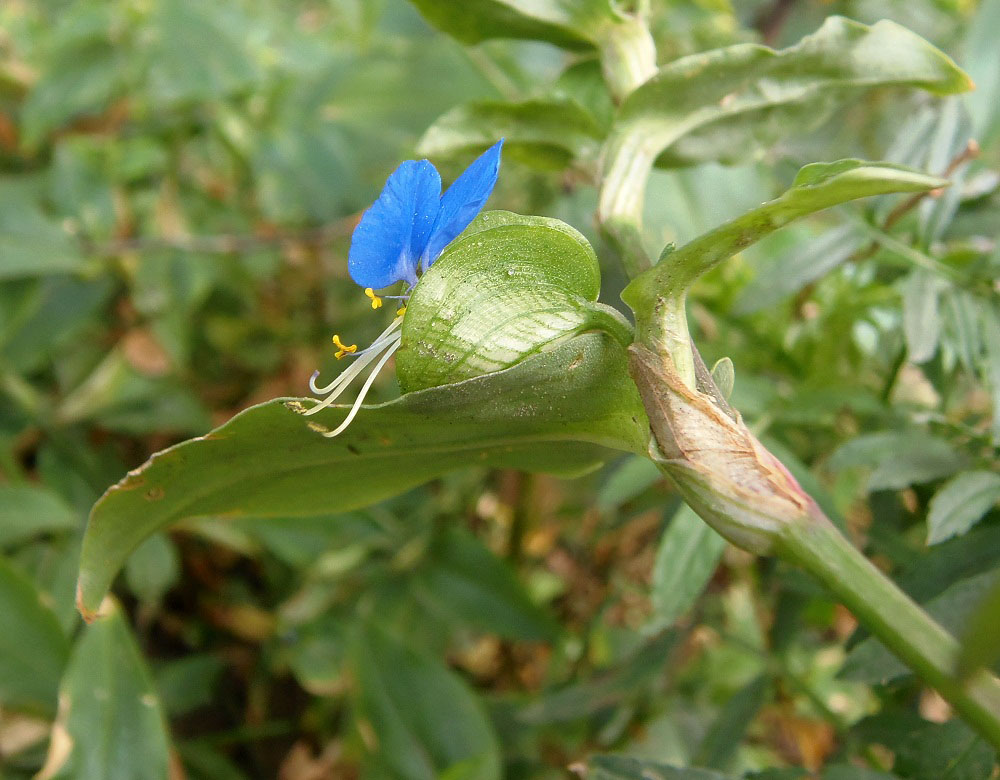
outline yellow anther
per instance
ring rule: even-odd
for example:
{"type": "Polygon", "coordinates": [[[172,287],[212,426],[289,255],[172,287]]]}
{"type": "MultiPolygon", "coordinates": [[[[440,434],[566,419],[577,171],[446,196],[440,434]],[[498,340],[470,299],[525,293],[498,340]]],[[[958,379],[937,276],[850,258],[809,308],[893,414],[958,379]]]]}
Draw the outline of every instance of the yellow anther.
{"type": "Polygon", "coordinates": [[[383,302],[381,298],[375,294],[373,289],[369,287],[364,290],[365,295],[371,299],[371,304],[373,310],[377,309],[381,307],[383,302]]]}
{"type": "Polygon", "coordinates": [[[341,342],[339,335],[335,334],[332,338],[333,343],[339,349],[335,354],[336,359],[341,359],[347,354],[356,352],[357,348],[357,344],[345,345],[341,342]]]}
{"type": "Polygon", "coordinates": [[[396,316],[402,316],[405,314],[407,307],[404,305],[399,308],[396,312],[396,316]]]}

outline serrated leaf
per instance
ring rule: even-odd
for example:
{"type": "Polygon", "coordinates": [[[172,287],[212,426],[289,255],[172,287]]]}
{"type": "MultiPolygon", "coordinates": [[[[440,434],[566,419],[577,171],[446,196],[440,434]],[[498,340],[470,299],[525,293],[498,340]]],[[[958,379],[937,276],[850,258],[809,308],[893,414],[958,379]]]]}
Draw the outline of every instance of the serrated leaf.
{"type": "Polygon", "coordinates": [[[960,474],[947,482],[931,499],[927,518],[928,528],[928,544],[936,544],[957,535],[964,534],[988,512],[1000,499],[1000,474],[988,471],[973,471],[960,474]]]}
{"type": "Polygon", "coordinates": [[[59,683],[69,651],[69,643],[53,611],[42,602],[41,595],[30,580],[12,567],[4,558],[0,557],[0,705],[9,710],[25,710],[47,716],[54,714],[59,683]]]}
{"type": "Polygon", "coordinates": [[[921,192],[945,186],[947,181],[897,165],[851,159],[826,163],[816,163],[802,167],[790,188],[778,198],[708,232],[669,254],[655,266],[632,281],[621,296],[636,311],[646,311],[660,294],[680,294],[697,278],[711,268],[797,218],[852,200],[876,195],[900,192],[921,192]]]}
{"type": "Polygon", "coordinates": [[[364,630],[355,653],[353,663],[358,682],[357,704],[361,721],[376,738],[375,761],[392,776],[412,780],[435,780],[460,766],[465,770],[457,775],[465,780],[498,780],[502,776],[499,744],[478,700],[461,680],[437,661],[426,658],[377,628],[369,627],[364,630]]]}
{"type": "Polygon", "coordinates": [[[335,439],[323,438],[309,424],[331,430],[343,415],[343,408],[333,407],[309,419],[292,410],[306,408],[308,401],[282,398],[248,409],[212,432],[159,453],[106,493],[93,509],[84,539],[78,601],[85,614],[94,611],[129,552],[151,533],[184,518],[211,515],[273,517],[334,513],[368,505],[452,470],[475,464],[567,473],[586,471],[618,451],[645,452],[648,426],[638,396],[627,374],[623,348],[607,335],[592,333],[578,336],[507,370],[455,384],[411,393],[383,405],[364,408],[347,431],[335,439]]]}
{"type": "Polygon", "coordinates": [[[705,769],[676,767],[649,760],[620,755],[594,755],[586,763],[586,780],[733,780],[732,776],[705,769]]]}
{"type": "Polygon", "coordinates": [[[505,155],[523,160],[537,167],[562,168],[574,162],[595,162],[604,133],[589,113],[574,100],[549,98],[515,102],[484,101],[458,106],[440,117],[424,134],[418,145],[418,153],[431,157],[446,157],[481,151],[492,145],[500,137],[505,138],[505,155]]]}
{"type": "Polygon", "coordinates": [[[59,690],[60,708],[48,759],[40,777],[51,778],[101,778],[105,780],[132,780],[136,778],[168,780],[169,742],[166,721],[149,671],[120,609],[115,604],[109,614],[88,627],[74,649],[59,690]]]}
{"type": "Polygon", "coordinates": [[[659,627],[669,626],[690,609],[702,592],[716,569],[726,546],[726,541],[685,504],[681,506],[671,520],[659,544],[653,568],[651,596],[653,611],[650,621],[652,625],[659,627]]]}
{"type": "Polygon", "coordinates": [[[621,106],[611,144],[616,147],[639,139],[661,165],[676,166],[714,160],[731,163],[749,158],[792,132],[799,133],[817,126],[837,108],[863,90],[886,86],[915,86],[940,95],[970,90],[972,83],[950,58],[914,33],[888,20],[869,26],[837,16],[828,18],[820,29],[791,47],[778,51],[756,44],[741,44],[691,55],[670,63],[634,91],[621,106]]]}

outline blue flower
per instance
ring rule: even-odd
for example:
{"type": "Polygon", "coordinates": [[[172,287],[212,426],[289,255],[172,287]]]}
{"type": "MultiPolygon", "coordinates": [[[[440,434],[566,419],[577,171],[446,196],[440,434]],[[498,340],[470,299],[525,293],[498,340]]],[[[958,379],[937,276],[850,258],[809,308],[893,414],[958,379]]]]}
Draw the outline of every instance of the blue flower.
{"type": "MultiPolygon", "coordinates": [[[[373,291],[403,281],[411,288],[418,282],[418,272],[425,272],[448,246],[471,222],[483,208],[496,183],[503,142],[502,138],[472,163],[442,195],[440,174],[428,160],[405,161],[391,174],[378,199],[363,215],[353,234],[348,261],[348,270],[353,280],[365,289],[374,310],[382,306],[382,299],[373,291]]],[[[336,436],[348,427],[356,415],[377,374],[400,345],[402,320],[406,309],[402,306],[391,324],[368,348],[358,351],[356,344],[344,345],[337,334],[333,337],[337,360],[349,355],[357,360],[327,386],[317,386],[318,370],[309,381],[310,389],[318,395],[329,395],[303,414],[311,415],[331,405],[366,367],[377,360],[345,420],[333,431],[318,425],[312,426],[328,437],[336,436]]]]}
{"type": "Polygon", "coordinates": [[[380,289],[403,280],[411,287],[416,284],[418,270],[425,271],[480,212],[496,184],[503,140],[501,139],[472,163],[441,196],[441,176],[428,160],[403,162],[390,176],[380,196],[364,214],[353,234],[347,269],[353,280],[363,288],[380,289]]]}

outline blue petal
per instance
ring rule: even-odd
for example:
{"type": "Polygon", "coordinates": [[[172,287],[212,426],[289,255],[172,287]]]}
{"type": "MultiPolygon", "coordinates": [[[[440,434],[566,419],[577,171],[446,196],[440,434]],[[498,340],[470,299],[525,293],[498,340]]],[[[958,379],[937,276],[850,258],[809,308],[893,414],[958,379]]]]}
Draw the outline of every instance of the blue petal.
{"type": "Polygon", "coordinates": [[[439,213],[422,258],[424,269],[428,268],[437,258],[448,244],[456,238],[482,210],[496,183],[500,161],[503,138],[478,157],[458,178],[441,197],[439,213]]]}
{"type": "Polygon", "coordinates": [[[390,175],[380,196],[364,214],[354,231],[349,253],[348,268],[351,277],[359,286],[380,289],[402,280],[415,285],[417,265],[429,238],[440,207],[441,180],[437,171],[429,161],[405,161],[390,175]]]}

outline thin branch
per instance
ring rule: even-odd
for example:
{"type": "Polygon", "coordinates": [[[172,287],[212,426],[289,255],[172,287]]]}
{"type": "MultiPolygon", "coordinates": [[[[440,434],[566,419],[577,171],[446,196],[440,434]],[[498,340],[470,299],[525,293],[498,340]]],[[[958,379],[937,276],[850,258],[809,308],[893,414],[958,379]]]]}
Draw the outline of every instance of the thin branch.
{"type": "Polygon", "coordinates": [[[321,244],[350,235],[357,221],[357,216],[352,216],[314,228],[292,232],[279,232],[271,234],[229,234],[167,237],[149,236],[128,237],[100,243],[81,237],[85,251],[91,255],[112,256],[130,252],[144,252],[162,250],[212,254],[229,254],[294,243],[311,244],[321,244]]]}

